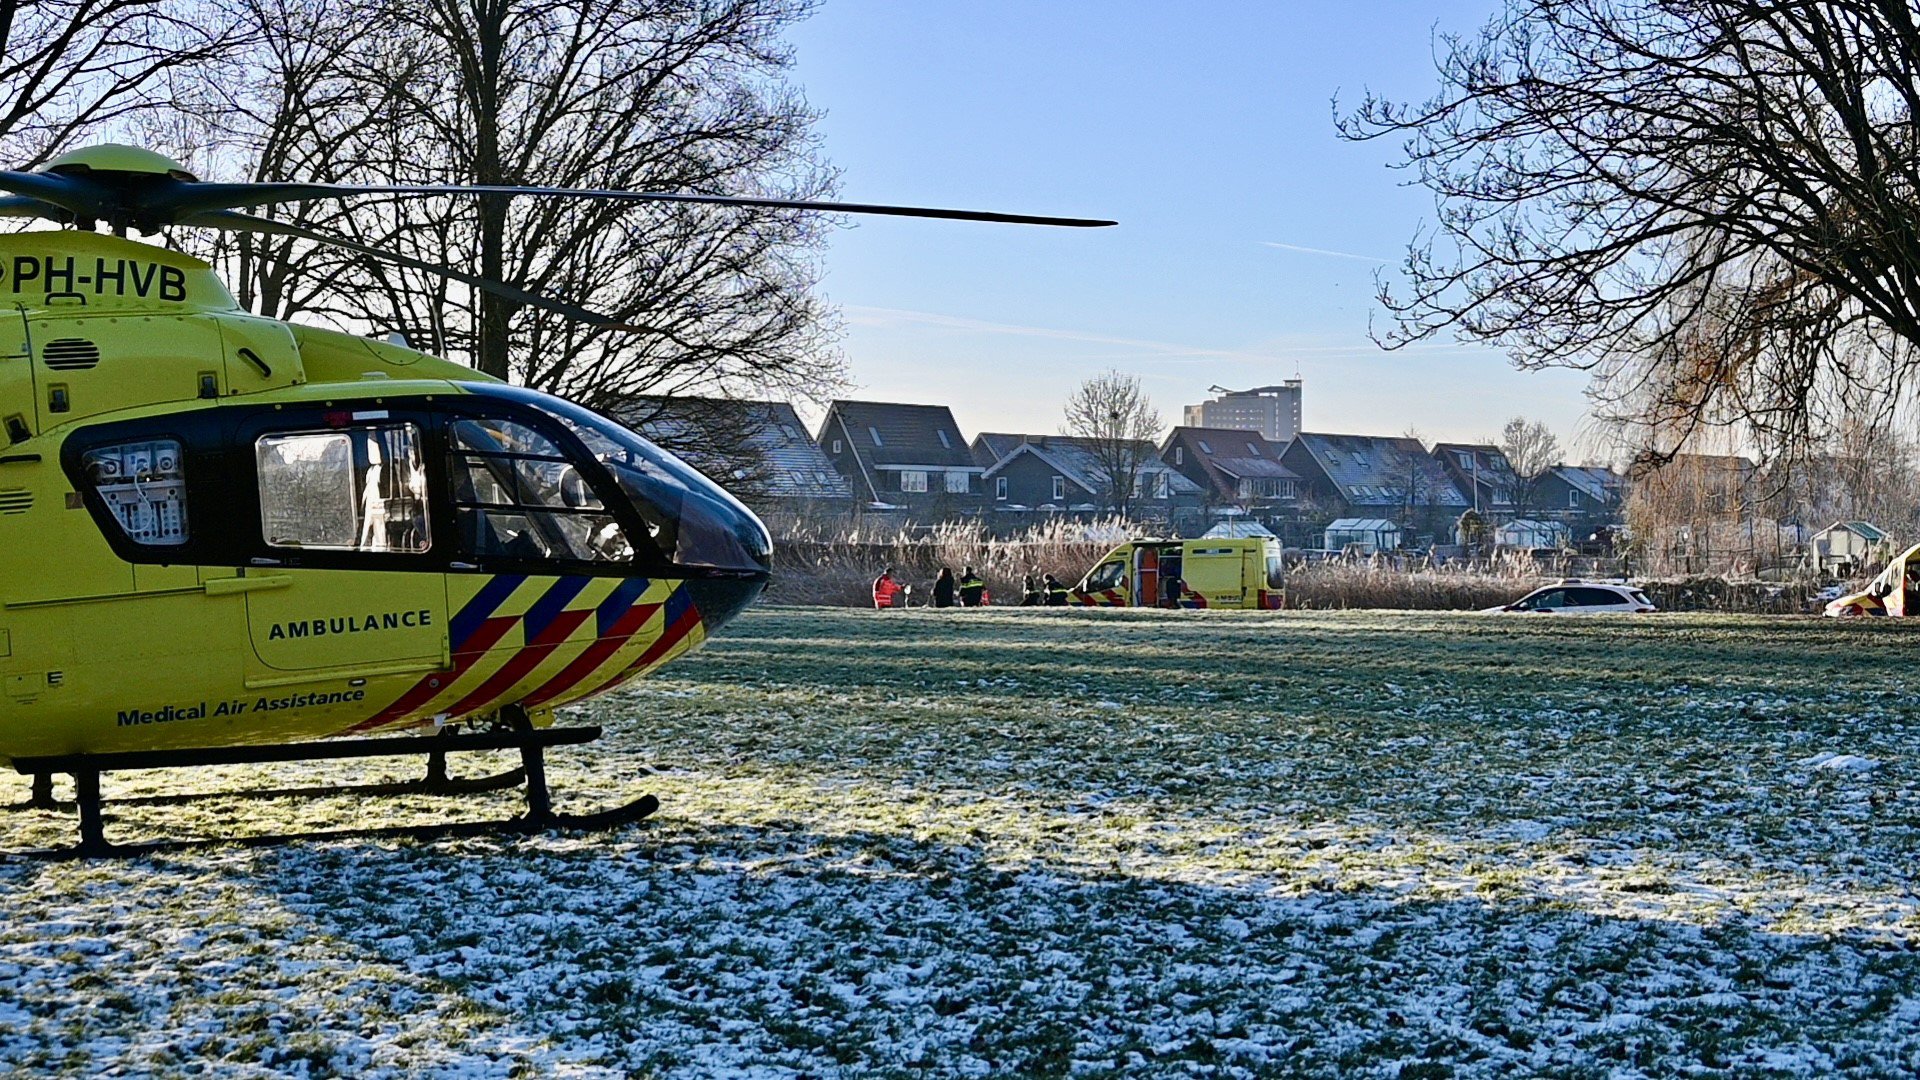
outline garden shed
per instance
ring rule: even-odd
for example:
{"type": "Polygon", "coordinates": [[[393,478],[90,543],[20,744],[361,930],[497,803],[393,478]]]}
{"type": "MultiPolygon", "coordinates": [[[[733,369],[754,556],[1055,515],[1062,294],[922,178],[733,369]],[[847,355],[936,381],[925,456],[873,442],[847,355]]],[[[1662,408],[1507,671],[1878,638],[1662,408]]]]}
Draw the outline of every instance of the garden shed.
{"type": "Polygon", "coordinates": [[[1354,551],[1369,555],[1377,552],[1397,549],[1401,545],[1401,527],[1390,520],[1373,518],[1342,518],[1334,521],[1325,528],[1324,547],[1332,551],[1354,551]]]}
{"type": "Polygon", "coordinates": [[[1526,549],[1561,548],[1569,545],[1570,531],[1564,523],[1529,519],[1516,519],[1499,526],[1495,531],[1495,543],[1500,547],[1526,549]]]}
{"type": "Polygon", "coordinates": [[[1835,523],[1811,536],[1810,550],[1818,557],[1818,570],[1847,576],[1890,559],[1893,553],[1893,539],[1883,530],[1868,522],[1855,520],[1835,523]]]}

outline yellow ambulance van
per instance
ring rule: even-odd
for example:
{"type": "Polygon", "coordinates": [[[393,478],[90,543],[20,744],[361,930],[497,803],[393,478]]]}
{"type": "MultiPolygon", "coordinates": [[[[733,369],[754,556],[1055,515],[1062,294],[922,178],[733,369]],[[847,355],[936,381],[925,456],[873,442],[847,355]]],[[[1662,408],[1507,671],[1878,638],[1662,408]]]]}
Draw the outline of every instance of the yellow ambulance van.
{"type": "Polygon", "coordinates": [[[1071,591],[1068,602],[1084,606],[1257,609],[1277,610],[1284,606],[1284,570],[1280,543],[1272,538],[1248,537],[1240,538],[1166,539],[1143,538],[1119,545],[1100,560],[1071,591]]]}

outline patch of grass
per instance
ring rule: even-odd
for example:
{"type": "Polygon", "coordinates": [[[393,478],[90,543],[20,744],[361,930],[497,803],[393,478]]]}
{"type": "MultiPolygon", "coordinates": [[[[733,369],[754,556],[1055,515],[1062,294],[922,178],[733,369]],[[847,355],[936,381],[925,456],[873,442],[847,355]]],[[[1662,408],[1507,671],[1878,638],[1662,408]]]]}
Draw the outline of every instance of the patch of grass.
{"type": "MultiPolygon", "coordinates": [[[[1392,613],[876,612],[770,608],[749,613],[705,651],[579,712],[612,733],[600,746],[555,754],[550,772],[568,808],[610,804],[646,785],[665,809],[644,826],[611,834],[417,843],[329,843],[102,864],[0,864],[0,1071],[170,1071],[167,1046],[227,1066],[363,1076],[465,1071],[618,1076],[760,1072],[813,1074],[1340,1075],[1898,1073],[1918,1055],[1920,782],[1907,664],[1920,626],[1698,617],[1553,620],[1392,613]],[[1867,773],[1821,773],[1805,763],[1822,751],[1875,759],[1867,773]]],[[[370,825],[512,812],[504,794],[453,807],[423,799],[124,808],[116,834],[293,830],[343,818],[370,825]]],[[[380,778],[379,768],[331,765],[218,772],[194,783],[290,786],[380,778]]],[[[17,843],[58,842],[66,819],[22,814],[17,843]]],[[[160,793],[179,778],[132,773],[112,780],[119,794],[160,793]]]]}

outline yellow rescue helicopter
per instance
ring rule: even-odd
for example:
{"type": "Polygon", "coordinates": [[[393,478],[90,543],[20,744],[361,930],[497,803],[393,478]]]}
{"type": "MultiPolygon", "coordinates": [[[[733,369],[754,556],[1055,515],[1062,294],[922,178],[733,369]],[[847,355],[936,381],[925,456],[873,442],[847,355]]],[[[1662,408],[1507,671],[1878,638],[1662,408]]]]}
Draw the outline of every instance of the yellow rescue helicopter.
{"type": "Polygon", "coordinates": [[[541,188],[202,182],[164,155],[109,144],[68,153],[35,172],[0,172],[0,215],[45,218],[78,228],[0,235],[0,384],[0,758],[35,778],[32,805],[52,805],[51,776],[74,777],[83,854],[111,850],[103,834],[99,773],[122,769],[418,753],[430,759],[420,790],[473,790],[444,776],[448,750],[519,749],[524,768],[495,781],[527,784],[528,814],[504,825],[607,824],[652,812],[651,796],[602,815],[566,819],[550,809],[541,751],[598,736],[597,728],[553,728],[554,709],[608,691],[694,649],[757,596],[770,575],[771,538],[751,512],[714,482],[621,424],[557,397],[507,384],[399,345],[245,312],[206,262],[124,236],[179,226],[289,234],[424,270],[527,304],[598,322],[594,312],[467,273],[241,211],[248,207],[375,194],[464,195],[677,201],[1064,226],[1112,222],[984,212],[672,193],[541,188]],[[345,740],[433,726],[435,735],[345,740]]]}

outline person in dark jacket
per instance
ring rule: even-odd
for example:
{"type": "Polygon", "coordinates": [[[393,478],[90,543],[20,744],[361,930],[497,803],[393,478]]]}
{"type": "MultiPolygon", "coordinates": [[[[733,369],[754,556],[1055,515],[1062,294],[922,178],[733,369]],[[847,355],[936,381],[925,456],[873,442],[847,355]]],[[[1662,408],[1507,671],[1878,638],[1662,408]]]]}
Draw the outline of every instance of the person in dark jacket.
{"type": "Polygon", "coordinates": [[[968,607],[978,607],[984,604],[986,584],[969,565],[964,570],[958,582],[959,597],[962,605],[968,607]]]}
{"type": "Polygon", "coordinates": [[[955,606],[956,583],[950,568],[942,567],[932,586],[932,594],[933,606],[937,608],[946,608],[955,606]]]}
{"type": "Polygon", "coordinates": [[[1044,604],[1045,596],[1041,581],[1037,574],[1030,573],[1024,576],[1021,606],[1040,606],[1044,604]]]}
{"type": "Polygon", "coordinates": [[[1069,587],[1059,581],[1051,574],[1046,574],[1045,579],[1046,606],[1067,606],[1070,591],[1069,587]]]}

